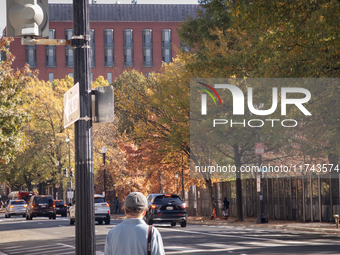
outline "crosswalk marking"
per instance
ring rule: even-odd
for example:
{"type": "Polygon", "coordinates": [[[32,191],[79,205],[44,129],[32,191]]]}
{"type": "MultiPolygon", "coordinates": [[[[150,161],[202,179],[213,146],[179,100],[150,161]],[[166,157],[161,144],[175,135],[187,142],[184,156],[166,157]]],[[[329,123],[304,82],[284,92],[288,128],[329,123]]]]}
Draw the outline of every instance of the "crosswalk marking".
{"type": "Polygon", "coordinates": [[[61,243],[57,243],[57,244],[46,245],[26,247],[22,246],[17,246],[7,247],[1,248],[3,253],[3,254],[0,251],[0,255],[4,254],[9,255],[34,255],[51,254],[55,255],[68,254],[74,254],[75,250],[75,247],[73,246],[61,243]],[[56,251],[62,249],[61,253],[56,254],[56,251]]]}
{"type": "Polygon", "coordinates": [[[180,251],[187,250],[192,250],[192,248],[183,246],[165,246],[164,248],[167,250],[182,250],[180,251]]]}

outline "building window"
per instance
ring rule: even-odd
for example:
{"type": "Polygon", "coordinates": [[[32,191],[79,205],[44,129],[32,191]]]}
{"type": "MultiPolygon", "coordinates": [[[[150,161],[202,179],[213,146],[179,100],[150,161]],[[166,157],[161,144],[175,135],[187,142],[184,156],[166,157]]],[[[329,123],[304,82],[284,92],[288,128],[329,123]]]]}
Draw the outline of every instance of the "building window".
{"type": "Polygon", "coordinates": [[[51,83],[54,81],[54,73],[50,73],[48,74],[49,80],[51,83]]]}
{"type": "Polygon", "coordinates": [[[73,78],[73,73],[68,73],[68,77],[69,76],[73,78]]]}
{"type": "Polygon", "coordinates": [[[113,80],[112,79],[112,73],[110,72],[108,73],[107,74],[107,80],[109,84],[112,84],[113,80]]]}
{"type": "Polygon", "coordinates": [[[95,67],[95,33],[94,29],[90,29],[90,44],[91,48],[90,49],[91,63],[91,67],[95,67]]]}
{"type": "Polygon", "coordinates": [[[113,67],[114,65],[114,30],[112,29],[105,29],[104,32],[104,66],[107,67],[113,67]]]}
{"type": "Polygon", "coordinates": [[[36,45],[26,45],[26,63],[28,63],[31,69],[32,68],[36,68],[36,45]]]}
{"type": "Polygon", "coordinates": [[[93,73],[91,71],[91,82],[93,82],[93,73]]]}
{"type": "Polygon", "coordinates": [[[172,59],[171,52],[172,52],[171,37],[171,29],[162,29],[162,61],[166,63],[170,63],[172,59]]]}
{"type": "MultiPolygon", "coordinates": [[[[71,46],[65,46],[65,64],[66,68],[73,68],[73,50],[71,46]]],[[[66,40],[71,40],[71,38],[73,34],[73,30],[71,29],[66,29],[65,32],[65,36],[66,40]]]]}
{"type": "Polygon", "coordinates": [[[153,65],[153,53],[152,34],[152,30],[150,29],[144,29],[143,32],[143,66],[146,67],[152,67],[153,65]]]}
{"type": "Polygon", "coordinates": [[[134,66],[133,59],[133,30],[131,29],[125,29],[123,33],[124,54],[124,67],[132,67],[134,66]]]}
{"type": "MultiPolygon", "coordinates": [[[[46,68],[56,68],[56,46],[51,45],[47,45],[45,49],[46,51],[46,68]]],[[[49,39],[55,39],[55,29],[49,29],[49,39]]]]}

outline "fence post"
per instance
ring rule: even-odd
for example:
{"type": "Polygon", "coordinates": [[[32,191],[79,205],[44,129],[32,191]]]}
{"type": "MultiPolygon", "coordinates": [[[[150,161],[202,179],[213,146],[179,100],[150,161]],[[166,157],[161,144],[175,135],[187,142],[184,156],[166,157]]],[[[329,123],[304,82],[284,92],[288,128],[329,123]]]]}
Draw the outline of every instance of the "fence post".
{"type": "Polygon", "coordinates": [[[305,179],[303,175],[302,177],[302,194],[303,198],[302,196],[303,210],[303,221],[306,221],[305,212],[305,179]]]}
{"type": "Polygon", "coordinates": [[[291,216],[291,220],[293,220],[293,207],[292,192],[292,177],[289,177],[290,191],[290,206],[291,216]]]}
{"type": "Polygon", "coordinates": [[[310,191],[311,199],[310,197],[311,211],[311,220],[312,222],[314,221],[313,217],[314,219],[313,214],[313,189],[312,176],[310,176],[310,191]]]}
{"type": "Polygon", "coordinates": [[[269,204],[269,177],[266,178],[267,186],[266,184],[267,190],[267,199],[266,202],[267,200],[267,205],[268,219],[270,217],[269,204]]]}
{"type": "Polygon", "coordinates": [[[321,184],[320,175],[318,175],[318,193],[319,209],[319,219],[320,223],[322,221],[322,217],[321,212],[322,214],[321,206],[322,208],[321,201],[321,184]]]}
{"type": "Polygon", "coordinates": [[[286,209],[286,178],[283,178],[283,191],[284,197],[283,195],[284,207],[284,216],[285,220],[287,220],[286,209]]]}
{"type": "Polygon", "coordinates": [[[331,220],[333,213],[333,201],[332,186],[332,176],[333,175],[329,174],[329,187],[330,203],[330,213],[331,217],[329,218],[328,217],[327,221],[331,220]]]}
{"type": "Polygon", "coordinates": [[[273,219],[275,219],[275,205],[274,200],[275,202],[274,198],[275,200],[274,195],[274,180],[273,176],[271,180],[272,186],[272,205],[273,215],[273,219]]]}
{"type": "Polygon", "coordinates": [[[298,177],[296,177],[296,201],[295,199],[296,207],[296,220],[300,219],[299,218],[299,214],[298,201],[298,177]]]}

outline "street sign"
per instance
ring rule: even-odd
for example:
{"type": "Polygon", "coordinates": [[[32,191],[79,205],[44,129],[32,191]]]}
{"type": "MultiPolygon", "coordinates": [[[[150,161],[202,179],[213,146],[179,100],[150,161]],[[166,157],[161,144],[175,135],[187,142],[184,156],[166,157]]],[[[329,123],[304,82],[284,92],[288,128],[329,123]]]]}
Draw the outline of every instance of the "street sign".
{"type": "Polygon", "coordinates": [[[71,198],[71,200],[74,196],[74,191],[67,191],[67,198],[71,198]]]}
{"type": "Polygon", "coordinates": [[[93,122],[96,123],[113,122],[114,118],[114,89],[112,85],[108,86],[95,88],[92,92],[93,92],[92,101],[92,110],[93,122]]]}
{"type": "Polygon", "coordinates": [[[261,190],[261,179],[260,175],[257,175],[257,192],[260,192],[261,190]]]}
{"type": "Polygon", "coordinates": [[[77,83],[68,91],[64,94],[64,128],[65,128],[77,121],[80,117],[79,103],[79,83],[77,83]]]}
{"type": "Polygon", "coordinates": [[[264,143],[255,143],[255,153],[258,154],[263,154],[264,152],[264,143]]]}

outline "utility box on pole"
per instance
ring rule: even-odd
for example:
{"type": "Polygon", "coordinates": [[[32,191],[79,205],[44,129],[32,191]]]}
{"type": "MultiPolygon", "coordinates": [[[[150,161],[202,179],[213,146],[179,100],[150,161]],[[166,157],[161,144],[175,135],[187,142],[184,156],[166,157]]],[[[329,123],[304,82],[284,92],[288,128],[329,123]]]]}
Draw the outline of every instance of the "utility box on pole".
{"type": "Polygon", "coordinates": [[[7,0],[7,37],[48,37],[49,33],[49,27],[48,4],[48,0],[7,0]]]}

